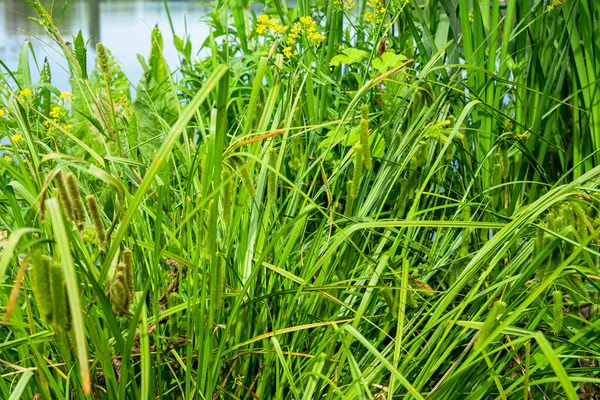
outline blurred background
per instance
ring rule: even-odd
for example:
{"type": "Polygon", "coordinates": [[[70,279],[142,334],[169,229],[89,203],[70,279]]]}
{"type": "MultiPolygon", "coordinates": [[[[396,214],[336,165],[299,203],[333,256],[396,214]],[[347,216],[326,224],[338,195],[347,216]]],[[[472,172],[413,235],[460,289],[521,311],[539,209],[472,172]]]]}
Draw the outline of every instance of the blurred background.
{"type": "MultiPolygon", "coordinates": [[[[90,39],[88,46],[88,57],[95,59],[95,44],[101,42],[108,48],[119,62],[125,74],[135,85],[142,74],[142,68],[137,58],[137,54],[147,57],[150,50],[150,33],[154,26],[158,25],[163,35],[164,43],[164,55],[171,68],[177,64],[178,54],[173,45],[173,38],[164,1],[157,0],[121,0],[117,1],[93,0],[73,0],[68,6],[59,27],[65,41],[71,41],[71,35],[75,35],[81,29],[85,39],[90,39]]],[[[12,70],[16,69],[19,55],[25,41],[29,40],[35,51],[36,61],[31,56],[32,76],[36,81],[38,73],[35,62],[41,67],[46,56],[51,64],[53,84],[63,91],[69,89],[65,62],[40,26],[28,17],[36,15],[30,6],[23,1],[13,0],[0,0],[0,59],[12,70]]],[[[183,0],[167,2],[176,34],[180,37],[190,35],[196,52],[209,33],[208,25],[199,20],[212,10],[194,1],[183,0]]],[[[64,2],[58,1],[54,5],[54,19],[58,23],[64,2]]],[[[42,2],[47,7],[48,2],[42,2]]]]}

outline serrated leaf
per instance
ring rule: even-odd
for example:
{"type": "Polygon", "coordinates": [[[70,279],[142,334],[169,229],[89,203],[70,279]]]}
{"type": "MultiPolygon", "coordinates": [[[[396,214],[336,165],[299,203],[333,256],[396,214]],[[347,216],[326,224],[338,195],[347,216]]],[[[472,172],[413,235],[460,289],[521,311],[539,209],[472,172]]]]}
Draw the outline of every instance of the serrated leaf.
{"type": "Polygon", "coordinates": [[[80,67],[82,72],[82,76],[84,79],[88,79],[87,70],[87,51],[84,39],[83,38],[81,29],[79,31],[76,37],[74,37],[74,51],[75,57],[80,67]]]}
{"type": "Polygon", "coordinates": [[[338,67],[341,64],[351,64],[359,62],[368,55],[368,52],[366,51],[354,48],[349,48],[342,51],[343,54],[340,54],[333,57],[330,62],[330,66],[338,67]]]}
{"type": "Polygon", "coordinates": [[[17,70],[19,83],[21,89],[30,88],[31,86],[31,80],[29,60],[29,41],[25,41],[22,47],[19,57],[17,70]]]}
{"type": "Polygon", "coordinates": [[[408,59],[404,55],[400,54],[395,54],[392,50],[384,53],[381,57],[373,60],[372,65],[375,69],[382,73],[384,73],[404,63],[408,59]]]}
{"type": "Polygon", "coordinates": [[[43,67],[40,73],[40,77],[37,85],[35,86],[40,88],[40,94],[36,101],[36,107],[38,107],[41,113],[47,116],[49,115],[51,103],[51,76],[50,67],[49,63],[45,59],[43,67]]]}
{"type": "Polygon", "coordinates": [[[170,72],[163,55],[163,39],[159,28],[155,27],[152,32],[151,39],[151,50],[145,67],[145,71],[137,87],[137,96],[133,104],[134,111],[140,136],[138,140],[149,145],[141,147],[142,152],[147,151],[149,156],[153,153],[152,143],[148,142],[153,138],[159,138],[163,133],[160,121],[171,124],[178,118],[177,99],[171,95],[170,72]]]}

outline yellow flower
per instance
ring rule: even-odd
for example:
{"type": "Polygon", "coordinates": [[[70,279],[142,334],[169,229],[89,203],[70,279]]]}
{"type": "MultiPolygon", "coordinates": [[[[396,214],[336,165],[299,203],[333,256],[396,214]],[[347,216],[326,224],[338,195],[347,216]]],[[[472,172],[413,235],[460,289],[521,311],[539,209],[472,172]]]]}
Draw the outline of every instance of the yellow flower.
{"type": "Polygon", "coordinates": [[[32,91],[28,88],[21,90],[19,94],[20,97],[28,97],[32,95],[32,91]]]}
{"type": "Polygon", "coordinates": [[[5,111],[2,109],[0,109],[0,117],[3,117],[5,115],[5,111]]]}
{"type": "Polygon", "coordinates": [[[10,158],[7,154],[6,156],[5,154],[4,159],[7,163],[10,163],[12,161],[11,156],[10,158]]]}
{"type": "Polygon", "coordinates": [[[308,25],[312,23],[312,18],[309,16],[302,16],[301,18],[300,16],[300,20],[304,25],[308,25]]]}
{"type": "Polygon", "coordinates": [[[325,38],[320,33],[316,32],[311,32],[307,37],[308,40],[311,41],[316,42],[320,42],[325,38]]]}
{"type": "Polygon", "coordinates": [[[61,116],[60,115],[61,108],[58,106],[54,106],[56,107],[53,107],[49,114],[52,118],[56,119],[61,116]]]}
{"type": "Polygon", "coordinates": [[[10,137],[12,138],[10,138],[12,142],[16,143],[22,140],[22,138],[23,138],[21,134],[16,134],[12,136],[10,137]]]}
{"type": "Polygon", "coordinates": [[[292,54],[292,46],[288,46],[283,49],[283,54],[286,56],[284,57],[290,58],[292,54]]]}
{"type": "Polygon", "coordinates": [[[268,15],[264,14],[261,14],[257,19],[258,22],[262,24],[266,24],[269,19],[268,15]]]}
{"type": "Polygon", "coordinates": [[[289,28],[286,26],[281,25],[278,20],[274,19],[271,19],[269,22],[271,29],[276,32],[280,34],[284,32],[289,28]]]}
{"type": "Polygon", "coordinates": [[[263,34],[268,26],[262,24],[258,24],[256,28],[256,32],[260,35],[264,35],[263,34]]]}
{"type": "Polygon", "coordinates": [[[75,100],[75,96],[71,93],[67,92],[62,92],[60,95],[60,99],[65,100],[71,104],[75,100]]]}

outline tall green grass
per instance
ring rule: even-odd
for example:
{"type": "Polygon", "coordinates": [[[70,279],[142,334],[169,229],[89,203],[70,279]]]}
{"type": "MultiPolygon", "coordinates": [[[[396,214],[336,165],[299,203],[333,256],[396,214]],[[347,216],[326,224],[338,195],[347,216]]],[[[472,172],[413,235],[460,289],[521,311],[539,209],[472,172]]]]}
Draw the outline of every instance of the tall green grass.
{"type": "Polygon", "coordinates": [[[600,5],[591,0],[545,1],[299,1],[294,8],[282,2],[217,1],[207,18],[212,34],[200,47],[197,38],[175,37],[182,65],[168,66],[162,54],[163,38],[157,27],[151,33],[152,48],[134,94],[109,50],[100,45],[98,61],[87,58],[86,38],[63,39],[44,5],[31,1],[40,22],[62,52],[71,72],[71,97],[52,86],[50,65],[29,65],[30,47],[24,47],[17,71],[4,70],[1,80],[0,234],[0,310],[0,398],[329,399],[595,398],[599,386],[598,247],[600,236],[597,153],[600,110],[597,90],[600,5]],[[49,297],[32,282],[43,256],[60,265],[64,279],[52,279],[49,297]],[[66,293],[68,326],[43,319],[42,310],[58,310],[56,294],[66,293]],[[80,201],[96,198],[99,209],[79,210],[80,201]],[[202,46],[212,51],[206,59],[193,56],[202,46]],[[41,68],[40,81],[31,82],[31,68],[41,68]]]}

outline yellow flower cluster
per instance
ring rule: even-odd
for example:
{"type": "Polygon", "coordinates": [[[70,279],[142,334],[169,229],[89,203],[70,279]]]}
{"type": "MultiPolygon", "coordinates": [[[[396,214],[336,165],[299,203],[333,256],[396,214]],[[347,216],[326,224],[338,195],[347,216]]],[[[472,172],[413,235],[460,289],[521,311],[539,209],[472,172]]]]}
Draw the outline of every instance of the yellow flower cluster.
{"type": "MultiPolygon", "coordinates": [[[[59,126],[68,131],[72,128],[72,124],[61,124],[60,122],[62,118],[66,116],[66,111],[59,106],[54,106],[49,114],[51,120],[44,121],[44,125],[46,128],[53,129],[53,123],[59,126]]],[[[71,98],[75,98],[71,94],[71,98]]],[[[62,94],[61,97],[62,99],[62,94]]]]}
{"type": "Polygon", "coordinates": [[[308,42],[315,44],[318,47],[325,38],[325,37],[322,33],[318,32],[316,28],[317,24],[310,16],[303,16],[299,18],[299,22],[295,22],[286,38],[286,42],[290,45],[294,45],[298,40],[301,35],[304,34],[308,42]]]}
{"type": "Polygon", "coordinates": [[[21,90],[19,94],[19,97],[30,97],[32,95],[32,91],[28,88],[21,90]]]}
{"type": "Polygon", "coordinates": [[[559,7],[564,4],[567,0],[553,0],[552,3],[547,6],[547,12],[551,12],[554,11],[555,8],[559,7]]]}
{"type": "Polygon", "coordinates": [[[296,52],[294,51],[292,46],[287,46],[283,49],[283,53],[287,58],[291,58],[292,54],[296,54],[296,52]]]}
{"type": "Polygon", "coordinates": [[[258,23],[256,27],[256,32],[260,35],[264,35],[267,33],[273,35],[283,35],[290,27],[282,25],[277,19],[273,18],[269,18],[267,14],[261,14],[257,19],[258,23]]]}
{"type": "Polygon", "coordinates": [[[383,4],[382,0],[370,0],[366,2],[368,7],[372,8],[372,11],[365,12],[364,16],[365,20],[369,23],[375,22],[375,23],[380,25],[387,10],[383,4]]]}
{"type": "Polygon", "coordinates": [[[0,109],[0,118],[4,116],[5,115],[5,111],[2,109],[0,109]]]}
{"type": "Polygon", "coordinates": [[[75,99],[76,99],[74,95],[72,93],[66,92],[62,92],[60,95],[60,99],[64,100],[70,104],[72,104],[75,99]]]}
{"type": "Polygon", "coordinates": [[[317,31],[317,23],[309,16],[304,16],[300,17],[299,22],[295,22],[291,27],[282,25],[278,19],[268,17],[266,14],[258,16],[256,30],[257,34],[264,36],[268,35],[278,37],[284,41],[286,45],[283,49],[283,54],[288,58],[298,53],[294,47],[303,35],[310,44],[314,44],[318,47],[325,38],[325,35],[317,31]]]}
{"type": "Polygon", "coordinates": [[[346,10],[350,10],[357,6],[355,0],[334,0],[334,6],[345,9],[346,10]]]}
{"type": "Polygon", "coordinates": [[[24,137],[20,134],[14,134],[16,135],[12,135],[10,139],[11,139],[12,142],[16,144],[16,143],[20,142],[23,138],[24,137]]]}
{"type": "Polygon", "coordinates": [[[53,119],[59,119],[61,116],[62,112],[61,107],[57,106],[56,106],[54,107],[53,107],[49,114],[53,119]]]}

